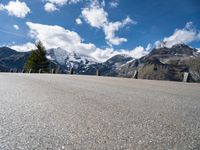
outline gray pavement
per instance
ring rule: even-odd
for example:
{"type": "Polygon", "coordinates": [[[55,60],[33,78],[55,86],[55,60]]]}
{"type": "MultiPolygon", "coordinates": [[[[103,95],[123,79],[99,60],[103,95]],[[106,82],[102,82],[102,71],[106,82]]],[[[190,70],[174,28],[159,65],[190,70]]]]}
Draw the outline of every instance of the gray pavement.
{"type": "Polygon", "coordinates": [[[137,149],[150,149],[154,150],[159,149],[176,149],[181,150],[196,149],[200,149],[200,84],[181,83],[162,81],[154,81],[114,78],[89,76],[51,75],[42,74],[38,75],[34,74],[8,74],[0,73],[0,150],[48,150],[65,150],[109,149],[124,150],[128,149],[132,150],[137,149]]]}

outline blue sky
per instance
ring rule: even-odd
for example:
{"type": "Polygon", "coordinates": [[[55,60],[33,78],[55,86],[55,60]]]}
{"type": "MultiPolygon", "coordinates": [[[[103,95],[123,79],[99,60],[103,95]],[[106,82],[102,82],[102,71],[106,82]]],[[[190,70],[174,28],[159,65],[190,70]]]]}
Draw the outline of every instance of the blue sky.
{"type": "Polygon", "coordinates": [[[104,0],[30,0],[0,0],[0,45],[8,45],[18,50],[24,51],[29,50],[32,45],[31,44],[38,40],[41,40],[47,48],[56,47],[60,47],[64,49],[89,54],[100,59],[104,59],[119,52],[129,53],[133,55],[140,55],[134,57],[139,57],[151,48],[156,46],[155,43],[162,45],[162,41],[166,42],[168,46],[182,42],[196,48],[200,48],[200,36],[199,32],[200,28],[200,0],[169,0],[165,1],[161,0],[104,0]],[[47,38],[58,36],[57,38],[49,39],[47,38]],[[78,41],[79,47],[75,46],[78,41]],[[68,42],[64,43],[67,37],[68,42]],[[75,21],[79,19],[79,24],[75,21]],[[51,31],[52,35],[48,35],[51,31]],[[64,44],[56,44],[60,42],[64,44]],[[30,46],[26,46],[28,42],[30,46]],[[20,5],[15,5],[16,2],[20,5]],[[14,5],[11,4],[12,1],[14,5]]]}

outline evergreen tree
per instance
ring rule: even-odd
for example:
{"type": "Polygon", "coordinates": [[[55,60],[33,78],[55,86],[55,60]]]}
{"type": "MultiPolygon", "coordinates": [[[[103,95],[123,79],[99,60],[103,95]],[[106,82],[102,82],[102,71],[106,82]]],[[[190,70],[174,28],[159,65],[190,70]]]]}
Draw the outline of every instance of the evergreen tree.
{"type": "Polygon", "coordinates": [[[32,72],[36,73],[39,72],[39,69],[42,69],[42,72],[49,72],[49,62],[47,58],[46,57],[46,53],[45,48],[42,43],[43,42],[38,41],[40,42],[36,43],[36,47],[37,49],[32,51],[32,52],[26,63],[24,68],[25,68],[26,71],[30,70],[31,68],[32,72]]]}

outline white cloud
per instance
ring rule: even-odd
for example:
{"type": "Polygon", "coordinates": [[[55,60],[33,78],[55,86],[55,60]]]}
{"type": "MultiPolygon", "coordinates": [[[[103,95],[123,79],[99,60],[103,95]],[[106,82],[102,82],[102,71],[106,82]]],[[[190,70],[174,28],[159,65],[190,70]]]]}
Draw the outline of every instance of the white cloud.
{"type": "Polygon", "coordinates": [[[36,48],[35,44],[28,42],[29,43],[18,45],[13,45],[9,46],[10,48],[16,50],[16,51],[25,52],[30,51],[36,49],[36,48]]]}
{"type": "Polygon", "coordinates": [[[113,23],[114,22],[111,22],[107,24],[104,25],[103,29],[106,36],[105,38],[106,38],[108,44],[111,45],[119,45],[124,42],[127,42],[127,39],[125,38],[121,38],[116,36],[115,33],[117,31],[121,28],[128,24],[133,23],[133,21],[128,17],[121,22],[118,21],[113,23]]]}
{"type": "Polygon", "coordinates": [[[71,4],[75,4],[81,1],[82,0],[42,0],[42,1],[47,3],[44,5],[44,7],[45,11],[49,12],[53,12],[59,10],[60,7],[64,5],[71,4]]]}
{"type": "Polygon", "coordinates": [[[51,3],[46,3],[44,6],[45,11],[49,12],[53,12],[59,9],[53,4],[51,3]]]}
{"type": "Polygon", "coordinates": [[[13,27],[17,30],[19,30],[19,26],[17,25],[13,25],[13,27]]]}
{"type": "Polygon", "coordinates": [[[130,50],[114,50],[113,48],[109,48],[103,49],[97,48],[92,54],[91,52],[91,56],[100,61],[105,61],[110,58],[116,55],[125,54],[132,57],[137,59],[142,57],[148,54],[149,52],[141,46],[139,46],[135,48],[129,51],[130,50]]]}
{"type": "Polygon", "coordinates": [[[111,8],[117,8],[119,4],[119,0],[114,0],[109,3],[109,4],[111,8]]]}
{"type": "Polygon", "coordinates": [[[148,51],[143,48],[145,47],[139,46],[137,47],[131,51],[130,50],[129,55],[137,59],[138,59],[148,54],[149,52],[148,51]]]}
{"type": "Polygon", "coordinates": [[[71,4],[80,2],[80,0],[45,0],[45,1],[58,5],[62,6],[63,5],[67,4],[71,4]]]}
{"type": "Polygon", "coordinates": [[[79,25],[82,24],[82,20],[79,18],[78,17],[75,21],[77,22],[75,23],[79,25]]]}
{"type": "Polygon", "coordinates": [[[155,44],[157,48],[162,47],[169,47],[169,48],[173,46],[173,45],[180,44],[186,44],[190,43],[194,41],[200,41],[200,31],[194,28],[192,22],[188,22],[184,28],[182,29],[176,29],[172,35],[168,37],[165,37],[163,40],[163,42],[158,41],[157,40],[155,44]]]}
{"type": "Polygon", "coordinates": [[[101,62],[103,62],[112,57],[120,53],[121,52],[116,51],[115,52],[113,48],[109,48],[103,49],[97,48],[92,54],[91,52],[91,56],[95,58],[97,60],[101,62]]]}
{"type": "Polygon", "coordinates": [[[4,5],[0,4],[0,10],[7,10],[8,14],[12,16],[15,16],[19,18],[25,18],[27,14],[31,12],[30,8],[27,6],[25,2],[21,2],[18,0],[14,1],[10,1],[7,5],[4,5]]]}
{"type": "Polygon", "coordinates": [[[124,42],[128,42],[126,38],[121,38],[117,36],[116,37],[116,32],[128,24],[136,24],[135,20],[134,22],[130,17],[128,17],[122,21],[113,22],[109,22],[108,18],[108,14],[104,9],[100,3],[96,0],[94,0],[90,5],[89,7],[85,7],[82,11],[82,16],[87,23],[91,26],[103,30],[105,34],[105,38],[107,42],[110,46],[115,45],[119,45],[124,42]]]}
{"type": "Polygon", "coordinates": [[[90,43],[86,44],[81,41],[83,41],[79,35],[79,34],[73,31],[68,30],[56,25],[52,26],[53,25],[46,25],[29,22],[26,23],[30,30],[30,36],[36,40],[39,40],[43,42],[44,45],[47,49],[60,47],[61,48],[73,52],[71,51],[75,51],[82,54],[87,54],[92,52],[96,49],[95,45],[90,43]],[[52,32],[49,32],[50,31],[52,32]]]}
{"type": "Polygon", "coordinates": [[[62,6],[64,6],[62,5],[73,4],[80,2],[82,0],[41,0],[43,1],[47,2],[46,3],[44,6],[45,11],[49,12],[53,12],[60,9],[58,8],[62,6]]]}
{"type": "Polygon", "coordinates": [[[107,11],[106,13],[103,8],[99,7],[99,5],[94,4],[89,7],[84,8],[82,11],[82,15],[86,22],[92,26],[93,27],[99,28],[99,29],[103,27],[104,25],[108,23],[107,17],[108,15],[107,11]]]}

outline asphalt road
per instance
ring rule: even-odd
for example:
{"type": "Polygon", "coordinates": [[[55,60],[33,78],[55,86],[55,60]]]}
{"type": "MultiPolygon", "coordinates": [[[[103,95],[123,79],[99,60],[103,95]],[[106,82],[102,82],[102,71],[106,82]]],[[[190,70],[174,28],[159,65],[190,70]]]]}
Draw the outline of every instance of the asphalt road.
{"type": "Polygon", "coordinates": [[[150,149],[154,150],[159,149],[176,149],[180,150],[189,149],[200,149],[200,84],[195,84],[159,81],[154,81],[101,77],[61,75],[11,74],[0,74],[0,150],[22,150],[48,150],[69,150],[106,149],[110,150],[115,149],[123,150],[128,149],[132,150],[137,149],[150,149]]]}

